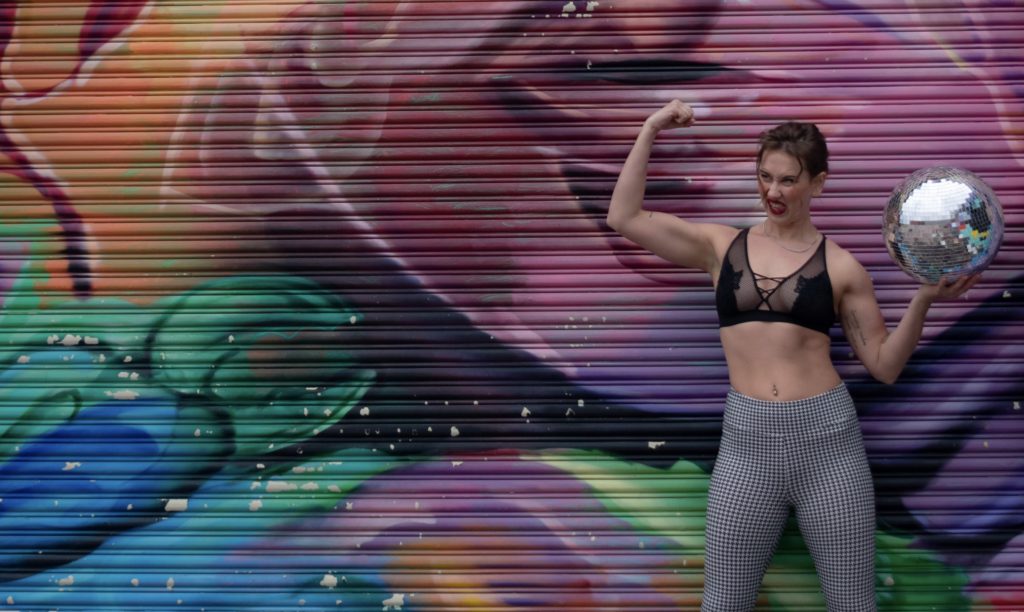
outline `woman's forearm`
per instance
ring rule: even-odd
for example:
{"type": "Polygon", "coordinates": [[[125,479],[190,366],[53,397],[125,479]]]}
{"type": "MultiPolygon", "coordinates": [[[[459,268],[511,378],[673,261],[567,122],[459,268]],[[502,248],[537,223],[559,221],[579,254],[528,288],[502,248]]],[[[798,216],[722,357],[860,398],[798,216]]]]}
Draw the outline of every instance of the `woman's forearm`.
{"type": "Polygon", "coordinates": [[[927,313],[932,303],[932,298],[928,297],[922,291],[918,291],[915,295],[896,328],[880,343],[878,351],[877,371],[873,373],[875,377],[884,382],[889,383],[895,382],[916,348],[921,338],[927,313]]]}
{"type": "Polygon", "coordinates": [[[644,198],[646,185],[648,164],[657,130],[651,126],[649,122],[645,122],[621,170],[612,194],[607,219],[608,225],[614,229],[619,229],[624,222],[640,213],[644,198]]]}

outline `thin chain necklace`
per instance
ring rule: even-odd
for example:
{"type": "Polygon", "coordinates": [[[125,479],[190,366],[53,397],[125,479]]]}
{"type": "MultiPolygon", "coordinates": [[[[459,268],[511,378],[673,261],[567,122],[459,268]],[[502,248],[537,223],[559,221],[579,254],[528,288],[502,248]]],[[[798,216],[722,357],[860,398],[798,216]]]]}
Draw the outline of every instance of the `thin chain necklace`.
{"type": "Polygon", "coordinates": [[[790,248],[781,242],[775,237],[767,234],[764,222],[763,221],[760,225],[762,236],[768,237],[770,239],[783,249],[793,253],[804,253],[814,246],[818,242],[816,235],[812,242],[803,248],[797,249],[790,248]]]}

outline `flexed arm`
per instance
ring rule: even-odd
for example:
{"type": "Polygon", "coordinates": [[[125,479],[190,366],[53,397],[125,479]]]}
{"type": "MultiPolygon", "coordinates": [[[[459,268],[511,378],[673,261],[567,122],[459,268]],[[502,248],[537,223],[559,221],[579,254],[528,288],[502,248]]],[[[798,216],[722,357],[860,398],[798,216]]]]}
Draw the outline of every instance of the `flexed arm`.
{"type": "Polygon", "coordinates": [[[688,127],[694,124],[694,113],[690,107],[678,100],[673,100],[646,120],[622,169],[612,195],[607,220],[608,225],[625,237],[661,257],[680,266],[696,268],[711,272],[718,266],[713,242],[719,235],[725,240],[733,230],[724,226],[693,223],[666,213],[644,210],[643,205],[647,176],[648,163],[655,138],[662,130],[678,127],[688,127]]]}

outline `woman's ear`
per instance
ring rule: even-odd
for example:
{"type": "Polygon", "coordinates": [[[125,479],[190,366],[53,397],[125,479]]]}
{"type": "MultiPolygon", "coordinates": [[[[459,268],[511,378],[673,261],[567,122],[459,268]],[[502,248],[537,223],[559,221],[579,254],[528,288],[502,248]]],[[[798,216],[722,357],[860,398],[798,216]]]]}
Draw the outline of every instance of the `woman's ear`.
{"type": "Polygon", "coordinates": [[[816,197],[821,195],[827,178],[827,172],[824,171],[813,177],[812,182],[813,195],[816,197]]]}

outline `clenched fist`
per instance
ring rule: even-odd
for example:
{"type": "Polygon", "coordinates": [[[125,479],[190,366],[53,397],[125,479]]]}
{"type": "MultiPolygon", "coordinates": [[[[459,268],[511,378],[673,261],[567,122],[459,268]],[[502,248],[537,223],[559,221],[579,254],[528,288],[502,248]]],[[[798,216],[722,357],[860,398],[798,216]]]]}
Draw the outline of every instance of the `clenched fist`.
{"type": "Polygon", "coordinates": [[[658,132],[667,129],[682,127],[688,127],[694,124],[694,113],[692,108],[688,105],[677,99],[675,99],[648,117],[644,124],[658,132]]]}

